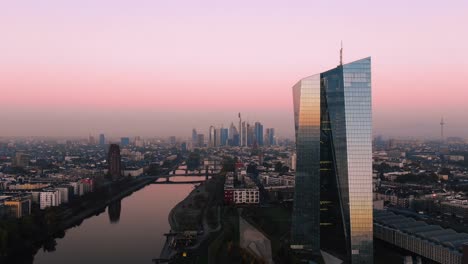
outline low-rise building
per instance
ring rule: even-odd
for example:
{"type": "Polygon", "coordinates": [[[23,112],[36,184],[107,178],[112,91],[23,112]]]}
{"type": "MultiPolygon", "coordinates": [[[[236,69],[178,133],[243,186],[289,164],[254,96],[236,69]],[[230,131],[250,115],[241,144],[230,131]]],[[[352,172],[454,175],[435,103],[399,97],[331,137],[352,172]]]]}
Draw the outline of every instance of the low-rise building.
{"type": "Polygon", "coordinates": [[[265,191],[268,193],[269,199],[270,201],[275,202],[293,201],[294,195],[294,186],[287,186],[284,185],[280,186],[268,186],[264,187],[265,191]]]}
{"type": "Polygon", "coordinates": [[[392,205],[404,208],[409,208],[411,204],[411,202],[414,198],[414,196],[403,196],[393,193],[384,193],[374,192],[374,200],[379,201],[377,200],[382,200],[385,202],[387,202],[392,205]]]}
{"type": "Polygon", "coordinates": [[[50,186],[50,184],[44,183],[26,183],[24,184],[12,184],[8,186],[9,190],[34,190],[46,188],[50,186]]]}
{"type": "Polygon", "coordinates": [[[53,189],[47,189],[40,192],[40,209],[45,209],[49,207],[58,206],[61,204],[61,195],[59,190],[53,189]]]}
{"type": "Polygon", "coordinates": [[[468,262],[468,233],[458,233],[451,229],[445,229],[437,225],[429,225],[422,221],[417,221],[412,218],[399,215],[383,210],[374,210],[374,237],[417,255],[435,262],[445,264],[463,264],[468,262]]]}
{"type": "Polygon", "coordinates": [[[89,178],[85,178],[87,179],[82,179],[76,182],[70,182],[69,185],[73,187],[73,192],[74,196],[81,196],[85,195],[85,194],[93,191],[94,189],[94,183],[93,179],[89,178]]]}
{"type": "Polygon", "coordinates": [[[0,181],[0,190],[7,190],[9,186],[11,183],[8,181],[0,181]]]}
{"type": "Polygon", "coordinates": [[[232,202],[235,204],[258,204],[259,202],[259,191],[257,187],[253,187],[255,188],[234,188],[232,194],[232,202]]]}
{"type": "Polygon", "coordinates": [[[453,215],[459,218],[466,219],[468,219],[468,201],[466,200],[454,200],[450,201],[445,201],[440,203],[440,209],[441,213],[443,213],[453,215]]]}
{"type": "Polygon", "coordinates": [[[384,173],[383,176],[386,180],[393,181],[397,179],[399,177],[404,175],[408,175],[410,173],[408,172],[387,172],[389,173],[384,173]]]}
{"type": "Polygon", "coordinates": [[[227,173],[226,180],[224,188],[224,200],[226,204],[234,204],[238,205],[243,204],[258,204],[260,201],[260,195],[259,190],[255,183],[247,176],[243,175],[238,177],[240,178],[235,180],[236,176],[234,173],[227,173]]]}
{"type": "Polygon", "coordinates": [[[54,189],[58,190],[60,193],[61,199],[61,203],[68,203],[70,200],[72,196],[73,191],[74,191],[73,187],[69,186],[59,186],[54,189]]]}
{"type": "Polygon", "coordinates": [[[12,165],[16,167],[21,167],[23,168],[28,166],[31,158],[30,155],[21,152],[17,152],[15,156],[15,158],[12,165]]]}
{"type": "Polygon", "coordinates": [[[275,172],[270,172],[266,173],[263,173],[259,175],[261,182],[265,187],[268,186],[294,186],[295,184],[295,177],[291,175],[281,175],[280,177],[279,173],[275,172]]]}
{"type": "Polygon", "coordinates": [[[143,174],[143,168],[131,167],[129,167],[124,169],[123,174],[125,176],[133,177],[137,177],[143,174]]]}
{"type": "Polygon", "coordinates": [[[95,191],[94,190],[94,180],[90,178],[85,178],[87,179],[83,179],[79,182],[83,185],[83,192],[84,194],[95,191]]]}
{"type": "Polygon", "coordinates": [[[445,158],[450,161],[464,161],[464,156],[460,155],[445,155],[445,158]]]}
{"type": "Polygon", "coordinates": [[[376,192],[380,186],[380,182],[379,173],[377,171],[373,171],[373,175],[372,179],[373,185],[373,191],[376,192]]]}
{"type": "Polygon", "coordinates": [[[81,182],[77,181],[78,182],[71,182],[70,185],[71,187],[72,185],[73,189],[74,196],[80,196],[84,195],[83,184],[81,182]]]}
{"type": "Polygon", "coordinates": [[[31,205],[32,201],[30,196],[28,194],[27,196],[23,196],[13,197],[9,199],[4,201],[5,211],[8,217],[14,218],[18,218],[18,219],[31,214],[31,205]]]}

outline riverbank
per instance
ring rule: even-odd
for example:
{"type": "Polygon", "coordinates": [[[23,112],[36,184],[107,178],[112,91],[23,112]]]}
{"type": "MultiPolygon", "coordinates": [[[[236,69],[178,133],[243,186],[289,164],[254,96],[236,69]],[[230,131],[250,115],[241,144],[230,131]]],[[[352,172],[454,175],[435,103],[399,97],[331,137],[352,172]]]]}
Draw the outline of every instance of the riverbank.
{"type": "Polygon", "coordinates": [[[153,177],[151,178],[147,178],[140,180],[134,185],[130,186],[125,190],[117,194],[112,196],[112,198],[107,199],[104,201],[93,205],[92,207],[88,208],[81,212],[79,214],[67,219],[60,225],[59,229],[67,229],[79,224],[84,220],[94,215],[98,212],[103,211],[111,203],[122,199],[128,196],[144,187],[157,179],[157,177],[153,177]]]}
{"type": "Polygon", "coordinates": [[[205,242],[211,233],[217,232],[221,229],[220,216],[220,207],[223,201],[223,196],[224,176],[216,176],[195,187],[186,198],[177,204],[171,211],[168,216],[168,220],[170,224],[171,228],[166,240],[166,243],[159,257],[165,260],[173,260],[179,258],[178,253],[192,254],[193,252],[200,251],[200,245],[205,242]]]}
{"type": "MultiPolygon", "coordinates": [[[[152,263],[151,260],[158,257],[165,243],[165,235],[170,229],[167,217],[171,210],[193,190],[193,184],[164,184],[162,178],[159,184],[149,184],[120,201],[115,201],[102,211],[88,218],[78,225],[67,230],[64,238],[56,239],[56,249],[52,251],[45,251],[40,249],[34,258],[34,264],[55,264],[110,263],[152,263]]],[[[186,177],[174,177],[171,181],[185,181],[186,177]]]]}
{"type": "Polygon", "coordinates": [[[12,219],[0,221],[0,263],[33,263],[34,256],[41,247],[48,251],[54,249],[56,244],[55,239],[65,237],[65,230],[80,224],[86,219],[104,211],[106,207],[111,203],[122,199],[139,190],[157,179],[157,177],[146,177],[139,179],[127,179],[120,182],[114,183],[106,188],[97,190],[67,204],[60,207],[51,207],[44,210],[34,209],[32,215],[19,219],[12,219]]]}

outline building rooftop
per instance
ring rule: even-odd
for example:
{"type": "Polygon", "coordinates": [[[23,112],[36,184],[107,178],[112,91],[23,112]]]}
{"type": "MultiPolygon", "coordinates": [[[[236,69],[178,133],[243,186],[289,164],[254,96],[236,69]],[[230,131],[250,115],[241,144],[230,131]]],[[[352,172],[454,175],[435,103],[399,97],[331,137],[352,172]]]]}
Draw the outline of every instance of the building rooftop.
{"type": "Polygon", "coordinates": [[[417,221],[413,218],[395,214],[395,213],[384,210],[374,210],[374,223],[389,227],[419,238],[450,248],[453,250],[461,251],[463,245],[468,243],[468,233],[458,233],[452,229],[445,229],[437,225],[429,225],[422,221],[417,221]]]}

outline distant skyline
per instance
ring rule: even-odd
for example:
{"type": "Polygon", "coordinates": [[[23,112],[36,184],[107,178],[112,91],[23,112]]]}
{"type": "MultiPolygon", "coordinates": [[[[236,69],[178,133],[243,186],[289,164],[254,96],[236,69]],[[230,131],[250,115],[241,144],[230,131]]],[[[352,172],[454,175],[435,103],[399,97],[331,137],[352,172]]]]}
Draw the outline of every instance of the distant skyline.
{"type": "Polygon", "coordinates": [[[237,113],[242,112],[243,118],[251,122],[260,121],[267,127],[275,127],[277,136],[294,137],[291,89],[296,80],[338,65],[340,42],[344,41],[344,63],[372,56],[373,117],[374,135],[410,138],[440,138],[440,117],[446,121],[445,136],[459,136],[468,139],[468,50],[468,1],[454,0],[449,4],[438,1],[397,1],[387,2],[365,1],[234,1],[63,1],[55,0],[33,1],[20,0],[0,3],[0,101],[0,136],[96,136],[102,132],[110,136],[169,136],[190,137],[192,128],[201,129],[204,134],[210,125],[237,124],[237,113]]]}

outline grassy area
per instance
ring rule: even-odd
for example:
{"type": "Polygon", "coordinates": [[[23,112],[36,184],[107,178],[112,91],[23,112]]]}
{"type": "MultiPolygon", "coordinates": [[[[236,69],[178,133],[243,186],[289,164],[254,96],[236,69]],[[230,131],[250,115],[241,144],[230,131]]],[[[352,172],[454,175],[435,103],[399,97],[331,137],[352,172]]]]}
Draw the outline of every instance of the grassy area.
{"type": "Polygon", "coordinates": [[[190,193],[188,197],[187,197],[175,207],[171,213],[175,221],[171,222],[175,225],[171,225],[172,230],[176,231],[199,230],[201,225],[201,216],[202,210],[206,203],[206,195],[204,190],[204,186],[199,186],[190,193]]]}
{"type": "Polygon", "coordinates": [[[227,264],[232,263],[241,263],[241,259],[238,251],[235,246],[239,244],[239,226],[237,210],[232,207],[223,207],[222,218],[223,228],[217,238],[213,240],[209,247],[208,251],[208,255],[210,259],[209,263],[223,263],[227,264]]]}
{"type": "Polygon", "coordinates": [[[243,217],[250,222],[257,228],[263,231],[272,241],[272,247],[274,242],[278,242],[281,240],[288,239],[290,231],[291,223],[291,210],[283,207],[267,207],[263,208],[245,208],[243,211],[243,217]]]}
{"type": "Polygon", "coordinates": [[[201,227],[202,219],[204,212],[207,216],[208,224],[214,229],[217,225],[217,213],[216,206],[222,204],[224,192],[223,191],[224,177],[214,177],[201,184],[195,189],[181,202],[174,208],[172,214],[174,218],[176,225],[171,227],[174,231],[197,230],[201,227]]]}
{"type": "Polygon", "coordinates": [[[207,208],[205,213],[206,215],[207,223],[209,226],[209,227],[214,229],[215,228],[218,226],[218,212],[217,208],[219,207],[213,207],[215,206],[207,208]]]}
{"type": "Polygon", "coordinates": [[[290,208],[279,206],[274,206],[276,207],[244,208],[243,213],[243,217],[256,228],[261,231],[270,239],[273,256],[275,263],[297,263],[292,260],[293,257],[289,248],[290,231],[291,225],[292,212],[290,208]]]}

